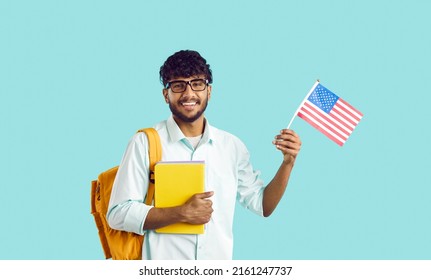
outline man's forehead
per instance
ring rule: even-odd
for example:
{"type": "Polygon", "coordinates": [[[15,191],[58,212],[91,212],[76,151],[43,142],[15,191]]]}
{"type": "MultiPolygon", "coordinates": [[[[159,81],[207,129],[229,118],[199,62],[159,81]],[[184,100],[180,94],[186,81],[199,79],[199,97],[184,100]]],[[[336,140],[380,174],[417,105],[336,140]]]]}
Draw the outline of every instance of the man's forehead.
{"type": "Polygon", "coordinates": [[[181,76],[172,78],[171,81],[176,80],[182,80],[187,81],[195,79],[204,79],[207,77],[203,74],[198,74],[200,75],[194,75],[187,77],[181,76]]]}

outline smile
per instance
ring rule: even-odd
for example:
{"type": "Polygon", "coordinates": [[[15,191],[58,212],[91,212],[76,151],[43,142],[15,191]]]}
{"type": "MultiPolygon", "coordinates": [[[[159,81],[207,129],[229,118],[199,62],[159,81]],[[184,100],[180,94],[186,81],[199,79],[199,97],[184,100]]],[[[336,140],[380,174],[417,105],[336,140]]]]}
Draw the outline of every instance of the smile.
{"type": "Polygon", "coordinates": [[[185,102],[181,103],[183,106],[193,106],[197,104],[197,102],[185,102]]]}

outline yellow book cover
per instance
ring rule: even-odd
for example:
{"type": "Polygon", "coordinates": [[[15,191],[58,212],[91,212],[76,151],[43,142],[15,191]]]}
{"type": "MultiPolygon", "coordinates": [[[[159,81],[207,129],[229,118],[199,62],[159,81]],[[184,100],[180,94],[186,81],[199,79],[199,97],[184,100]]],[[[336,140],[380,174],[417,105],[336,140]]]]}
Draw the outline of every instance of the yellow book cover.
{"type": "MultiPolygon", "coordinates": [[[[166,161],[164,162],[160,162],[155,165],[155,207],[169,207],[178,206],[184,204],[189,198],[195,194],[204,192],[205,172],[205,163],[202,161],[193,161],[173,162],[166,161]]],[[[157,229],[156,232],[161,233],[190,234],[204,234],[204,225],[194,225],[186,223],[178,223],[157,229]]]]}

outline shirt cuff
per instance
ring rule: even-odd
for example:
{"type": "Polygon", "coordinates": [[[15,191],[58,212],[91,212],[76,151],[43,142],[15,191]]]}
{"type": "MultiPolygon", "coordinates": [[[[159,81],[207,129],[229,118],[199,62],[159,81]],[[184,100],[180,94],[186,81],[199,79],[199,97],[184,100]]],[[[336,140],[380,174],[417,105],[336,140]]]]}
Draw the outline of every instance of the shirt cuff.
{"type": "Polygon", "coordinates": [[[132,204],[125,218],[124,223],[124,230],[129,232],[133,232],[142,235],[145,233],[143,226],[149,211],[154,206],[143,204],[145,203],[132,203],[132,204]]]}

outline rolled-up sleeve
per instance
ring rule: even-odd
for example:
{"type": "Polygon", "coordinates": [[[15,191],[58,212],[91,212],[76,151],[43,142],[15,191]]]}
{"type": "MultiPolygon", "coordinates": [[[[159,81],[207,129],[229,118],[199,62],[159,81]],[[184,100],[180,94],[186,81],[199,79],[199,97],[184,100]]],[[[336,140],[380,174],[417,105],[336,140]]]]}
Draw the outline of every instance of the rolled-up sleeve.
{"type": "Polygon", "coordinates": [[[237,199],[241,205],[255,213],[263,217],[263,205],[262,207],[264,188],[264,182],[260,178],[260,172],[253,169],[252,165],[250,161],[250,154],[245,146],[241,141],[240,145],[237,145],[238,159],[238,182],[237,199]]]}
{"type": "Polygon", "coordinates": [[[152,206],[144,204],[144,200],[147,193],[148,187],[149,162],[148,155],[148,142],[144,133],[138,133],[133,136],[129,142],[120,164],[113,186],[108,209],[107,218],[109,226],[114,229],[137,233],[142,235],[144,234],[143,225],[148,213],[152,206]]]}

